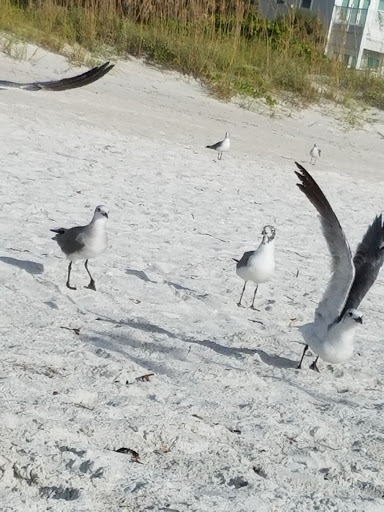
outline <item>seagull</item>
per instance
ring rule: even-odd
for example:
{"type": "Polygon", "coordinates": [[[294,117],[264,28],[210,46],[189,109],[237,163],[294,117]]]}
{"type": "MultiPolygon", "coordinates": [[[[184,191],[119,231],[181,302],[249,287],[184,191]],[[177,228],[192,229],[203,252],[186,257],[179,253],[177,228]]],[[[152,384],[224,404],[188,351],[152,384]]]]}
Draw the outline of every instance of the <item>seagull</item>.
{"type": "Polygon", "coordinates": [[[321,155],[321,150],[318,148],[316,143],[315,143],[310,152],[311,159],[310,163],[314,166],[317,160],[321,155]]]}
{"type": "Polygon", "coordinates": [[[70,278],[72,263],[77,260],[85,260],[85,267],[90,278],[90,282],[87,288],[96,291],[95,281],[92,277],[88,268],[88,259],[95,257],[102,253],[106,249],[107,243],[107,236],[105,230],[105,225],[108,218],[109,210],[105,205],[96,206],[92,220],[87,226],[78,226],[67,229],[65,228],[51,229],[52,232],[57,233],[53,238],[58,244],[63,252],[70,261],[68,268],[68,273],[66,285],[69,289],[76,290],[76,287],[70,286],[70,278]]]}
{"type": "Polygon", "coordinates": [[[261,233],[263,237],[259,246],[256,250],[245,252],[240,260],[234,259],[237,263],[236,268],[236,274],[245,281],[239,301],[237,304],[240,308],[243,295],[248,281],[253,281],[256,285],[251,308],[254,309],[254,303],[259,284],[264,283],[270,280],[275,270],[274,249],[274,242],[276,230],[272,225],[266,225],[263,229],[261,233]]]}
{"type": "Polygon", "coordinates": [[[94,82],[108,73],[114,66],[109,61],[99,66],[97,66],[82,74],[67,78],[57,80],[42,82],[41,81],[28,83],[20,83],[9,81],[0,80],[0,90],[9,89],[20,89],[30,91],[38,91],[42,90],[55,91],[62,91],[85,86],[94,82]]]}
{"type": "Polygon", "coordinates": [[[325,361],[334,364],[342,363],[352,357],[354,348],[354,339],[356,328],[363,323],[363,314],[357,309],[376,279],[384,260],[384,232],[382,214],[377,216],[367,230],[352,259],[350,247],[340,224],[333,210],[325,196],[315,181],[302,165],[296,163],[299,170],[295,172],[301,183],[296,184],[317,210],[320,215],[321,226],[331,257],[331,279],[315,312],[315,317],[313,322],[299,327],[306,344],[298,368],[300,369],[306,352],[309,346],[317,356],[310,368],[319,372],[317,364],[319,357],[325,361]]]}
{"type": "Polygon", "coordinates": [[[230,147],[230,134],[231,133],[227,132],[225,133],[225,137],[223,140],[216,143],[212,145],[208,145],[205,147],[209,149],[216,150],[218,153],[218,160],[221,160],[223,152],[225,152],[229,151],[230,147]]]}

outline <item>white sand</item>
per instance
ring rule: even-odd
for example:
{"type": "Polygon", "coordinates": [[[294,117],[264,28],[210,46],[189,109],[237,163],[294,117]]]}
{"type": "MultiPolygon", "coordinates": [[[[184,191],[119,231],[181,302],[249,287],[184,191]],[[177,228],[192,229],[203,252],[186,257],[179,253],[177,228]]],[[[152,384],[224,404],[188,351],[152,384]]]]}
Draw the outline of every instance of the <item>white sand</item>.
{"type": "MultiPolygon", "coordinates": [[[[313,109],[285,118],[272,119],[210,98],[197,84],[172,73],[163,73],[134,61],[117,64],[112,73],[87,88],[61,93],[0,91],[1,180],[0,221],[1,348],[0,511],[172,511],[187,512],[358,511],[384,511],[383,342],[383,273],[361,306],[366,320],[357,337],[355,357],[339,367],[321,363],[321,375],[307,369],[312,359],[306,358],[303,371],[294,370],[301,354],[301,336],[289,324],[310,321],[329,274],[327,254],[314,209],[296,187],[293,158],[308,166],[328,196],[354,249],[369,223],[384,204],[383,140],[375,132],[384,130],[384,121],[347,133],[341,124],[313,109]],[[77,264],[72,275],[78,291],[65,289],[67,264],[48,229],[88,222],[99,202],[110,206],[108,252],[89,263],[99,291],[87,291],[88,277],[82,264],[77,264]],[[277,270],[273,282],[260,287],[255,311],[236,307],[242,285],[231,259],[257,246],[264,223],[277,226],[276,250],[277,270]],[[231,132],[232,149],[219,163],[205,145],[220,139],[227,130],[231,132]],[[315,167],[309,166],[309,150],[316,141],[323,153],[315,167]],[[142,465],[113,450],[123,447],[138,451],[142,465]],[[155,374],[148,383],[135,380],[150,371],[155,374]],[[80,328],[80,336],[61,327],[80,328]]],[[[0,54],[0,77],[19,80],[48,79],[78,72],[59,57],[39,50],[30,61],[14,61],[0,54]]],[[[249,304],[254,290],[250,284],[245,298],[249,304]]]]}

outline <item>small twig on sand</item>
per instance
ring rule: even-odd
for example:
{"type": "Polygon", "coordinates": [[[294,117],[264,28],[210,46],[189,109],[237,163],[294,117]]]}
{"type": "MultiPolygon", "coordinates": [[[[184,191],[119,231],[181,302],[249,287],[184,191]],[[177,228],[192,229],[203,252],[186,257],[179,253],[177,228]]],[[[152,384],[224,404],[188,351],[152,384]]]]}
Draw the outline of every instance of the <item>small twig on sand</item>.
{"type": "Polygon", "coordinates": [[[251,322],[256,323],[263,325],[265,324],[262,322],[263,321],[252,319],[247,319],[251,322]]]}
{"type": "Polygon", "coordinates": [[[138,452],[132,449],[123,447],[112,451],[117,453],[124,454],[131,454],[132,456],[132,462],[136,462],[137,463],[142,464],[144,463],[140,461],[140,456],[138,452]]]}
{"type": "Polygon", "coordinates": [[[148,381],[146,382],[150,381],[150,377],[154,376],[154,373],[150,373],[146,374],[136,378],[136,381],[148,381]]]}
{"type": "Polygon", "coordinates": [[[297,269],[296,278],[298,278],[299,274],[299,269],[297,269]]]}
{"type": "Polygon", "coordinates": [[[82,408],[87,410],[92,411],[94,410],[94,407],[91,407],[86,405],[82,403],[74,403],[73,405],[78,408],[82,408]]]}
{"type": "Polygon", "coordinates": [[[26,249],[20,249],[9,247],[6,249],[8,250],[21,253],[30,253],[30,251],[26,249]]]}
{"type": "Polygon", "coordinates": [[[208,236],[224,243],[228,243],[228,241],[214,236],[208,233],[197,233],[203,236],[208,236]]]}
{"type": "Polygon", "coordinates": [[[204,421],[204,419],[200,416],[196,414],[192,414],[192,417],[194,417],[200,420],[204,421]]]}
{"type": "Polygon", "coordinates": [[[71,331],[72,331],[77,335],[81,334],[80,333],[80,329],[82,328],[71,328],[64,326],[60,326],[60,328],[65,329],[71,331]]]}

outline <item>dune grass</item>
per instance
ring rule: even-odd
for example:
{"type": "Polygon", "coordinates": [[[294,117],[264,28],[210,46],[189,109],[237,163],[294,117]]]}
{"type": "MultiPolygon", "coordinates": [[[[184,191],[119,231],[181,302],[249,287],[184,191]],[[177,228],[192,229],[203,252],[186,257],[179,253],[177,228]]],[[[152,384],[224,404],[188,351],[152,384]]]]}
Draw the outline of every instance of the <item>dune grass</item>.
{"type": "MultiPolygon", "coordinates": [[[[358,72],[346,69],[338,60],[329,61],[323,54],[325,35],[321,22],[295,10],[283,19],[272,22],[260,16],[255,0],[120,0],[1,0],[0,5],[0,30],[59,52],[68,46],[85,49],[93,54],[108,56],[124,56],[128,54],[144,57],[160,65],[198,78],[217,96],[225,99],[238,95],[265,99],[273,106],[275,98],[287,93],[301,104],[317,101],[321,96],[343,102],[356,97],[369,105],[384,108],[384,81],[368,72],[358,72]]],[[[81,52],[73,54],[81,60],[81,52]]]]}

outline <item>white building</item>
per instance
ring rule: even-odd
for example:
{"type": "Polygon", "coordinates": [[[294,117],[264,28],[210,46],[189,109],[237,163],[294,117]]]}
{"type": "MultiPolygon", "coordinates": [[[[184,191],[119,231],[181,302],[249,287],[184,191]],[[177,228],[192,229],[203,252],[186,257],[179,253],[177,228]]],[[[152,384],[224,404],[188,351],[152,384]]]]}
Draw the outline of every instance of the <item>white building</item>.
{"type": "Polygon", "coordinates": [[[286,13],[293,8],[307,9],[320,16],[327,30],[327,43],[325,51],[330,56],[336,56],[343,59],[348,66],[360,69],[368,68],[375,69],[384,69],[384,0],[259,0],[261,12],[270,18],[286,13]]]}

